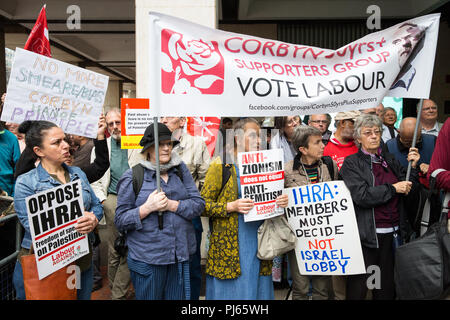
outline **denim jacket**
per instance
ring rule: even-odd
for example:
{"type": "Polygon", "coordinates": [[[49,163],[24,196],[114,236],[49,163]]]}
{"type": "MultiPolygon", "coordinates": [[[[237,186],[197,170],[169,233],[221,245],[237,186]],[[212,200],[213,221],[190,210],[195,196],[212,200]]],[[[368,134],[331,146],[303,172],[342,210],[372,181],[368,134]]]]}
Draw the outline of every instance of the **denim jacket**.
{"type": "Polygon", "coordinates": [[[134,260],[153,265],[166,265],[189,260],[189,256],[195,253],[196,247],[195,231],[191,220],[199,216],[204,209],[205,202],[200,195],[193,179],[186,165],[182,162],[178,167],[173,167],[168,170],[168,179],[167,183],[161,178],[161,188],[169,199],[179,200],[178,208],[175,212],[163,211],[163,229],[159,230],[157,212],[153,212],[141,220],[139,214],[139,208],[147,199],[149,195],[157,188],[156,181],[156,172],[145,167],[143,183],[137,198],[134,193],[133,186],[132,169],[128,169],[122,176],[117,185],[118,196],[115,218],[115,224],[120,232],[126,232],[126,242],[128,246],[128,257],[134,260]],[[182,176],[182,182],[175,171],[180,169],[182,176]]]}
{"type": "MultiPolygon", "coordinates": [[[[60,185],[62,184],[50,176],[40,163],[38,167],[26,173],[19,176],[16,181],[14,197],[14,206],[19,219],[25,230],[24,237],[21,246],[27,249],[31,248],[31,237],[28,216],[25,199],[29,196],[60,185]]],[[[73,167],[62,164],[65,170],[69,171],[70,181],[81,179],[83,192],[82,192],[84,207],[85,211],[93,212],[99,221],[100,221],[103,216],[103,207],[93,191],[84,172],[79,167],[73,167]]],[[[92,241],[93,235],[91,232],[88,237],[90,241],[92,241]]]]}

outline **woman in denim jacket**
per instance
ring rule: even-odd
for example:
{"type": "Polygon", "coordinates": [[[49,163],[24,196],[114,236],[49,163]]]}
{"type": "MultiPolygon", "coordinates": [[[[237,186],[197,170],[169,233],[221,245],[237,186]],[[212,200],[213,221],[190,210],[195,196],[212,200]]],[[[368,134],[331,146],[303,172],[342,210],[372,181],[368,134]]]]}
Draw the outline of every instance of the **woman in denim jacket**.
{"type": "Polygon", "coordinates": [[[24,236],[14,272],[13,281],[18,299],[25,299],[22,269],[20,262],[20,257],[28,253],[32,244],[25,198],[43,191],[76,180],[80,178],[83,190],[84,214],[77,222],[75,228],[79,233],[88,234],[90,254],[83,256],[75,262],[81,269],[80,287],[77,283],[77,299],[82,300],[90,300],[93,282],[92,255],[92,245],[94,236],[92,232],[103,215],[103,208],[90,186],[86,174],[77,167],[67,166],[64,162],[70,157],[69,146],[65,139],[65,135],[62,129],[55,124],[47,121],[26,121],[21,126],[26,132],[26,147],[34,151],[40,160],[38,167],[17,177],[15,188],[14,205],[20,221],[25,230],[24,236]]]}

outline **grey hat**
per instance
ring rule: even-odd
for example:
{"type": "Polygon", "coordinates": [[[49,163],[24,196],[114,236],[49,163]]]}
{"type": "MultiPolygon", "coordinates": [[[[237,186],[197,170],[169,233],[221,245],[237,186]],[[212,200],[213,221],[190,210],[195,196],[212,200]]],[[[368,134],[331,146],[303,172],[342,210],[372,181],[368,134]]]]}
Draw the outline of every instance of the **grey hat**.
{"type": "Polygon", "coordinates": [[[351,110],[353,111],[340,112],[336,114],[335,119],[336,120],[352,120],[354,121],[360,114],[361,116],[361,112],[357,110],[351,110]]]}

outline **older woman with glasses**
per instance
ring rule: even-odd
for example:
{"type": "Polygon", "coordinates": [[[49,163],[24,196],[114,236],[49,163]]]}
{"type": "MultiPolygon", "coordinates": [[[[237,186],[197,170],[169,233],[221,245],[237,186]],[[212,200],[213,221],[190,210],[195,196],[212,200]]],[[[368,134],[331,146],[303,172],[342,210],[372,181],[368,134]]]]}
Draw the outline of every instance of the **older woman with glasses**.
{"type": "Polygon", "coordinates": [[[140,143],[143,148],[141,152],[144,158],[137,166],[126,171],[119,180],[117,187],[118,195],[115,219],[115,225],[121,233],[126,235],[126,244],[128,248],[127,261],[137,300],[190,300],[189,258],[196,252],[196,239],[192,220],[203,211],[205,204],[186,165],[173,150],[173,146],[180,142],[172,137],[172,133],[162,122],[148,126],[140,143]],[[159,157],[159,165],[161,190],[157,191],[157,161],[159,157]],[[153,126],[157,126],[159,146],[157,150],[153,126]],[[141,166],[141,175],[139,180],[139,166],[141,166]],[[140,189],[138,181],[142,182],[140,189]]]}
{"type": "MultiPolygon", "coordinates": [[[[380,267],[381,277],[381,287],[372,291],[374,299],[395,299],[394,274],[394,248],[408,238],[411,230],[404,207],[404,202],[407,196],[414,194],[418,184],[418,172],[416,167],[420,157],[417,148],[410,148],[407,159],[412,162],[411,181],[405,181],[406,170],[391,154],[383,152],[380,146],[382,127],[382,122],[376,115],[364,114],[356,118],[354,129],[354,137],[359,146],[359,151],[345,159],[339,175],[344,181],[352,195],[364,259],[366,267],[373,265],[380,267]]],[[[347,276],[346,299],[365,299],[368,288],[366,284],[368,274],[347,276]]]]}

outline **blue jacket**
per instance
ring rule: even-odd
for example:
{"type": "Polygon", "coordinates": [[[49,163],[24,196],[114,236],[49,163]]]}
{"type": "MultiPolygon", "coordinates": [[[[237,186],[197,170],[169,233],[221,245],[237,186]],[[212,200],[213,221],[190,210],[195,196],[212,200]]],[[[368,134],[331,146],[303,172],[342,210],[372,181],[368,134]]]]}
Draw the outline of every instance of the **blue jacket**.
{"type": "MultiPolygon", "coordinates": [[[[37,168],[33,169],[26,173],[19,176],[17,179],[15,187],[14,206],[19,219],[25,230],[24,237],[22,243],[22,247],[28,249],[31,247],[31,236],[25,198],[29,196],[60,185],[61,183],[52,178],[44,168],[39,164],[37,168]]],[[[69,173],[70,181],[81,179],[83,192],[82,192],[84,207],[85,211],[93,212],[99,221],[100,221],[103,216],[103,207],[93,191],[84,172],[79,167],[73,167],[62,164],[62,165],[69,173]]],[[[93,239],[92,231],[89,235],[91,243],[93,239]]]]}
{"type": "Polygon", "coordinates": [[[17,162],[20,156],[20,151],[17,137],[12,133],[5,129],[3,133],[0,133],[0,188],[7,192],[9,196],[14,196],[14,169],[17,162]]]}
{"type": "Polygon", "coordinates": [[[118,198],[115,219],[115,224],[120,232],[126,232],[126,242],[128,246],[128,257],[134,260],[153,265],[166,265],[189,260],[189,256],[196,252],[195,233],[192,220],[203,212],[205,205],[205,201],[200,195],[193,179],[186,165],[182,162],[178,167],[181,171],[183,182],[176,173],[177,167],[173,167],[168,170],[168,183],[161,179],[161,188],[170,200],[180,200],[177,212],[163,211],[163,229],[159,231],[157,212],[152,212],[141,221],[139,214],[139,208],[156,188],[156,171],[146,168],[144,172],[143,185],[136,199],[133,188],[132,169],[127,170],[120,179],[117,185],[118,198]]]}
{"type": "MultiPolygon", "coordinates": [[[[417,165],[424,163],[426,164],[430,164],[432,155],[434,150],[436,141],[436,137],[432,135],[426,134],[421,134],[421,140],[416,144],[416,148],[418,148],[420,156],[420,159],[417,165]]],[[[403,167],[407,168],[408,166],[407,156],[410,149],[403,146],[400,141],[400,134],[395,138],[391,139],[386,143],[389,153],[393,154],[397,160],[401,163],[403,167]]]]}

